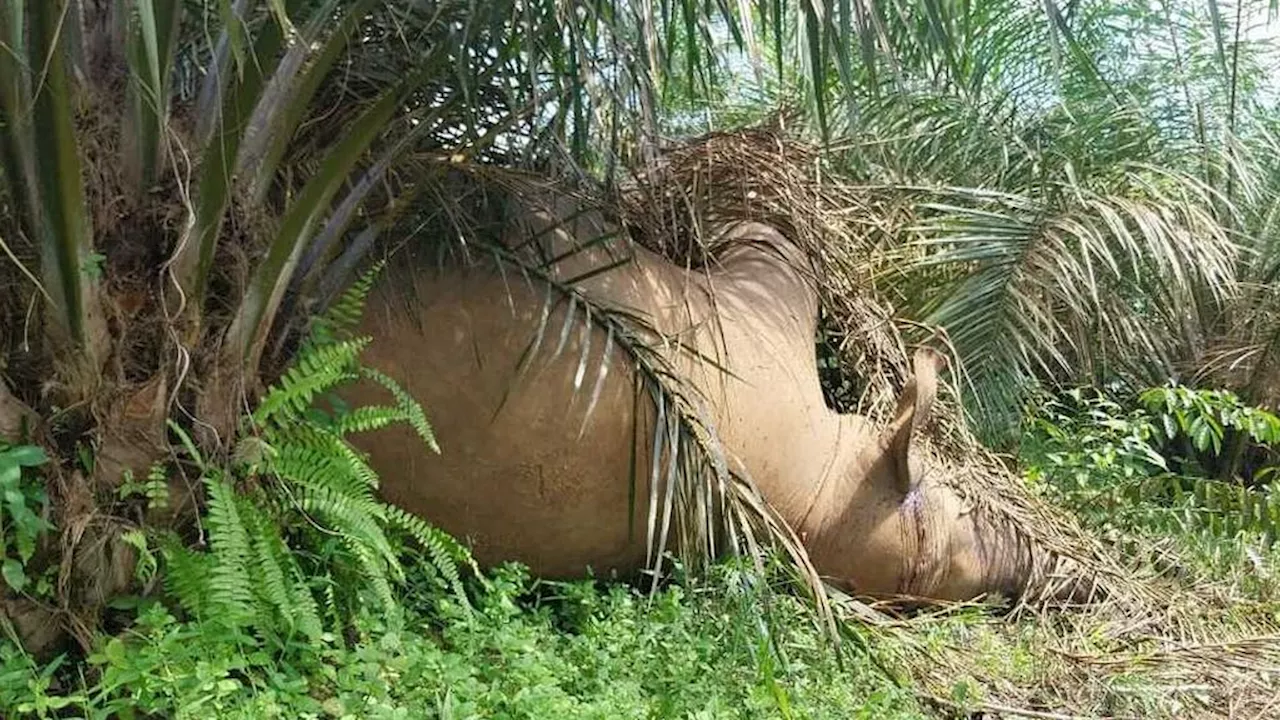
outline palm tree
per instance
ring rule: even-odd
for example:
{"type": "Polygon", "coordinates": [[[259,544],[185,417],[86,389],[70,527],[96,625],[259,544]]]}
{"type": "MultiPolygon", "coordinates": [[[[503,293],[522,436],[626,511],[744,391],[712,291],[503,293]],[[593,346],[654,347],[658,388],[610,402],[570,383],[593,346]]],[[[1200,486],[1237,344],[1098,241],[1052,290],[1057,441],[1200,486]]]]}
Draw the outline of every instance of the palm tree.
{"type": "Polygon", "coordinates": [[[1277,57],[1275,44],[1254,30],[1267,19],[1267,3],[1185,3],[1168,0],[1147,8],[1117,3],[876,3],[859,9],[874,31],[858,33],[861,63],[837,53],[825,65],[841,82],[829,84],[828,113],[815,108],[812,133],[829,132],[835,175],[876,191],[894,211],[869,221],[867,231],[881,251],[862,259],[907,321],[944,329],[963,363],[972,409],[997,438],[1017,420],[1027,389],[1038,383],[1124,383],[1134,388],[1209,376],[1260,404],[1275,404],[1277,355],[1274,295],[1276,240],[1275,92],[1266,73],[1277,57]]]}

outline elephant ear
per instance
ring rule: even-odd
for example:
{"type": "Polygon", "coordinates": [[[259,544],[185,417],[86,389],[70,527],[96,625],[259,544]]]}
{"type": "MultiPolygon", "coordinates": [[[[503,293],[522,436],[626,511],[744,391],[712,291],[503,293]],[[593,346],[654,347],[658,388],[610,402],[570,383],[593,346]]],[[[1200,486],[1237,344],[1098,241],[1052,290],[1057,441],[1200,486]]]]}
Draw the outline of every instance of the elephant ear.
{"type": "Polygon", "coordinates": [[[913,356],[913,373],[907,380],[898,401],[894,419],[886,430],[887,451],[891,454],[895,470],[895,478],[899,489],[905,495],[916,489],[920,481],[917,473],[913,473],[909,459],[912,437],[927,422],[937,391],[937,375],[944,362],[944,357],[931,349],[919,348],[913,356]]]}

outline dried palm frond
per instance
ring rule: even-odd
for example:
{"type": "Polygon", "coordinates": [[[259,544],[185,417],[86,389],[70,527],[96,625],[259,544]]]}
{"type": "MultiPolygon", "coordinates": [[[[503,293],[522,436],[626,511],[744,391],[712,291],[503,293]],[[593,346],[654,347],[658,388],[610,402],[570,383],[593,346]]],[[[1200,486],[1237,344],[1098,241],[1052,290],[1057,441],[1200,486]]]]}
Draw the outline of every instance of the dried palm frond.
{"type": "MultiPolygon", "coordinates": [[[[873,623],[875,636],[894,651],[883,654],[891,665],[914,680],[923,698],[953,711],[986,712],[1002,717],[1076,718],[1083,717],[1181,717],[1203,718],[1270,717],[1280,696],[1280,632],[1265,607],[1224,596],[1204,587],[1193,587],[1163,597],[1164,606],[1136,614],[1132,606],[1102,601],[1080,612],[1034,613],[1010,619],[981,614],[978,608],[961,605],[906,619],[884,617],[873,623]],[[967,696],[957,701],[956,687],[965,686],[967,696]]],[[[837,599],[837,611],[842,617],[867,622],[865,610],[848,613],[837,599]]]]}

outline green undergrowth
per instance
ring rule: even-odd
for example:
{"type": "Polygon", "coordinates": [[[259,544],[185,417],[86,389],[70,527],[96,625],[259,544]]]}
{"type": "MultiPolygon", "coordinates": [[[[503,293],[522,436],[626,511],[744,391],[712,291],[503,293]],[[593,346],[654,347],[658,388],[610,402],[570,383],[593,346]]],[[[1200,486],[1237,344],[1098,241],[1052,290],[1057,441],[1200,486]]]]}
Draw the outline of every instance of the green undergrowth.
{"type": "MultiPolygon", "coordinates": [[[[1160,717],[1182,717],[1196,700],[1169,688],[1189,686],[1183,678],[1143,666],[1140,655],[1118,664],[1122,651],[1084,616],[1024,615],[1010,619],[980,607],[951,608],[882,628],[851,624],[843,656],[833,651],[804,600],[786,593],[765,593],[760,579],[730,562],[716,565],[710,578],[671,585],[651,596],[626,585],[587,582],[555,583],[534,580],[517,565],[484,574],[440,570],[444,563],[422,528],[408,528],[391,515],[380,519],[398,570],[373,570],[357,557],[302,535],[288,514],[263,519],[291,530],[281,536],[291,577],[311,578],[321,623],[292,621],[261,578],[242,578],[249,592],[238,624],[174,591],[123,604],[124,628],[100,637],[88,657],[69,654],[40,664],[8,640],[0,640],[0,716],[109,718],[881,718],[964,717],[1005,708],[1160,717]],[[376,572],[384,572],[391,586],[358,581],[376,572]],[[1084,657],[1105,661],[1084,673],[1084,657]]],[[[1220,448],[1230,446],[1232,424],[1258,430],[1251,456],[1269,458],[1270,417],[1236,410],[1231,398],[1169,390],[1220,421],[1205,432],[1193,409],[1165,420],[1166,397],[1150,394],[1127,405],[1084,390],[1044,404],[1028,421],[1021,458],[1032,487],[1076,512],[1089,527],[1155,563],[1174,564],[1187,582],[1211,582],[1279,612],[1280,562],[1270,504],[1275,474],[1256,462],[1249,477],[1224,480],[1207,476],[1220,448]],[[1180,437],[1183,426],[1202,438],[1180,437]]],[[[298,415],[313,426],[334,428],[335,418],[298,415]]],[[[238,508],[263,486],[244,490],[225,506],[238,508]]],[[[160,556],[162,567],[187,555],[160,556]]],[[[206,563],[219,563],[217,543],[206,563]]]]}
{"type": "Polygon", "coordinates": [[[275,645],[225,633],[220,626],[179,620],[162,603],[151,603],[138,610],[136,624],[117,637],[104,638],[82,668],[72,668],[64,662],[40,668],[10,644],[0,645],[0,714],[6,717],[405,718],[925,718],[908,688],[899,688],[869,662],[852,659],[840,664],[801,601],[778,596],[771,602],[773,652],[761,641],[759,596],[744,589],[744,577],[725,564],[705,583],[673,586],[652,596],[618,585],[537,582],[515,565],[495,571],[484,589],[475,588],[470,606],[459,601],[433,572],[409,573],[405,622],[392,629],[374,611],[357,614],[348,632],[311,641],[275,645]]]}
{"type": "Polygon", "coordinates": [[[1227,585],[1239,597],[1280,604],[1280,419],[1263,409],[1249,407],[1231,393],[1169,386],[1151,389],[1133,398],[1114,398],[1089,387],[1042,400],[1028,420],[1019,457],[1031,485],[1055,502],[1070,509],[1090,528],[1122,550],[1186,581],[1227,585]]]}

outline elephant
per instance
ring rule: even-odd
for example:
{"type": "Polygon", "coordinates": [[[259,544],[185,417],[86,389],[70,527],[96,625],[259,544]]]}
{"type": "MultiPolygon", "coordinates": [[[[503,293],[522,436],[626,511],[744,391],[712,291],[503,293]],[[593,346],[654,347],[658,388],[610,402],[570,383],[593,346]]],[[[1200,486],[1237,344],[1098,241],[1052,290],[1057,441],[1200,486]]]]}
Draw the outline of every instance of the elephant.
{"type": "MultiPolygon", "coordinates": [[[[810,254],[774,226],[749,220],[723,223],[710,260],[698,269],[679,265],[634,243],[601,215],[560,197],[518,212],[502,240],[511,251],[551,258],[549,280],[570,284],[585,299],[644,319],[657,352],[701,400],[729,470],[747,478],[802,542],[817,573],[834,586],[862,596],[965,601],[985,595],[1018,596],[1043,586],[1064,561],[1015,520],[957,493],[950,469],[919,437],[936,397],[940,355],[921,349],[889,423],[829,409],[820,388],[814,342],[820,303],[810,254]]],[[[633,361],[601,327],[572,322],[585,312],[571,302],[549,302],[551,286],[497,266],[437,264],[395,261],[401,278],[381,282],[370,296],[360,333],[373,337],[365,362],[397,379],[426,407],[442,452],[431,455],[408,429],[387,428],[357,440],[381,478],[384,498],[469,542],[481,565],[519,560],[541,577],[631,576],[645,566],[649,545],[642,531],[649,517],[655,404],[637,393],[633,361]]],[[[351,392],[354,402],[380,401],[379,389],[369,386],[351,392]]]]}

